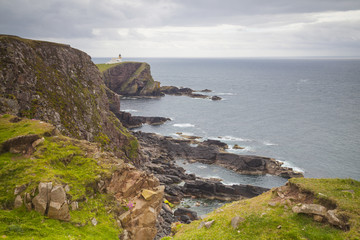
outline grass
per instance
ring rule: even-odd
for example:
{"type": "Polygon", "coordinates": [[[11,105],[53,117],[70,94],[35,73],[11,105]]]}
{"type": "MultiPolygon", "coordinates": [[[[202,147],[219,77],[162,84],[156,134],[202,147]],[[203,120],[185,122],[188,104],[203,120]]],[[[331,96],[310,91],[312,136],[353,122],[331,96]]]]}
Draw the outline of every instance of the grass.
{"type": "Polygon", "coordinates": [[[172,239],[203,239],[265,239],[360,239],[359,216],[359,199],[360,183],[356,181],[348,179],[309,179],[299,178],[289,180],[305,190],[319,191],[330,198],[337,203],[339,208],[351,214],[352,220],[350,220],[351,228],[348,232],[343,231],[326,224],[314,222],[312,218],[305,215],[293,213],[290,207],[279,204],[273,207],[267,205],[273,197],[271,191],[265,193],[255,198],[234,202],[226,205],[221,208],[223,212],[216,211],[209,214],[203,221],[215,220],[214,225],[208,229],[204,228],[196,229],[202,220],[196,221],[188,225],[180,225],[178,232],[172,239]],[[231,227],[231,219],[236,216],[239,216],[245,219],[236,230],[231,227]],[[341,190],[352,190],[355,192],[353,196],[341,190]]]}
{"type": "Polygon", "coordinates": [[[107,64],[96,64],[96,65],[100,71],[101,72],[103,72],[112,67],[118,65],[122,64],[122,61],[121,63],[107,64]]]}
{"type": "Polygon", "coordinates": [[[13,239],[118,239],[121,229],[117,226],[113,215],[108,213],[114,203],[111,196],[98,193],[94,187],[99,180],[109,178],[115,169],[110,162],[115,160],[102,159],[102,154],[96,159],[91,156],[99,150],[99,144],[77,140],[60,135],[52,136],[45,134],[55,128],[50,125],[37,120],[24,119],[17,123],[9,122],[14,117],[10,115],[1,115],[0,120],[0,143],[17,136],[33,133],[46,136],[43,144],[37,147],[36,151],[29,157],[8,152],[0,154],[0,236],[6,236],[13,239]],[[14,188],[23,185],[27,186],[22,195],[26,192],[31,193],[36,189],[39,183],[49,181],[58,184],[68,184],[70,189],[71,200],[79,200],[79,210],[70,211],[71,222],[63,222],[47,218],[34,211],[27,211],[24,207],[11,211],[15,197],[14,188]],[[94,216],[97,220],[99,225],[93,226],[90,222],[94,216]]]}
{"type": "Polygon", "coordinates": [[[18,136],[22,135],[35,134],[44,135],[54,130],[54,126],[51,126],[53,125],[47,123],[34,120],[27,119],[23,119],[22,121],[15,123],[11,123],[9,120],[15,117],[8,114],[3,114],[5,115],[0,115],[0,144],[4,142],[5,140],[18,136]]]}

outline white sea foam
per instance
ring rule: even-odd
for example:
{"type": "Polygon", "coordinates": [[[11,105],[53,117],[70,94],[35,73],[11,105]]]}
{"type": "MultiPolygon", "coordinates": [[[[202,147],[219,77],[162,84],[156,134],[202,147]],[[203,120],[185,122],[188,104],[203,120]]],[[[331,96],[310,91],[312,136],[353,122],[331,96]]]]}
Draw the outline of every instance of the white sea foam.
{"type": "Polygon", "coordinates": [[[240,137],[226,136],[221,136],[219,137],[209,137],[209,139],[214,140],[232,141],[246,142],[250,142],[254,140],[249,139],[239,138],[240,137]]]}
{"type": "Polygon", "coordinates": [[[227,152],[239,154],[237,153],[243,153],[248,152],[253,153],[255,152],[255,148],[250,146],[244,146],[244,148],[242,149],[235,149],[231,148],[234,146],[230,145],[229,144],[229,149],[227,149],[227,152]]]}
{"type": "Polygon", "coordinates": [[[298,172],[304,173],[304,170],[298,167],[297,167],[290,162],[277,159],[276,160],[281,162],[284,164],[281,166],[286,167],[288,167],[293,169],[294,170],[298,172]]]}
{"type": "Polygon", "coordinates": [[[263,144],[267,146],[277,146],[278,144],[267,141],[264,141],[263,144]]]}
{"type": "Polygon", "coordinates": [[[138,110],[130,109],[126,109],[122,111],[126,112],[138,112],[138,110]]]}
{"type": "Polygon", "coordinates": [[[200,166],[195,166],[200,169],[205,169],[209,167],[205,165],[198,165],[200,166]]]}
{"type": "Polygon", "coordinates": [[[236,94],[232,93],[216,93],[216,95],[218,95],[225,96],[223,95],[232,96],[236,94]]]}
{"type": "Polygon", "coordinates": [[[188,123],[182,123],[178,124],[173,124],[174,127],[187,128],[191,127],[195,127],[195,125],[188,123]]]}

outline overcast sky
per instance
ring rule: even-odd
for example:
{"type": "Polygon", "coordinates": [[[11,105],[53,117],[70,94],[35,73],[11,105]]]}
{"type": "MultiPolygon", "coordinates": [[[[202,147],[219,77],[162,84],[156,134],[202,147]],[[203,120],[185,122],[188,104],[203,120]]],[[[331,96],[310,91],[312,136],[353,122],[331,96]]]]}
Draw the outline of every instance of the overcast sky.
{"type": "Polygon", "coordinates": [[[111,57],[120,53],[125,57],[261,57],[318,56],[360,56],[360,0],[0,0],[0,33],[16,35],[21,37],[65,43],[84,51],[93,57],[111,57]]]}

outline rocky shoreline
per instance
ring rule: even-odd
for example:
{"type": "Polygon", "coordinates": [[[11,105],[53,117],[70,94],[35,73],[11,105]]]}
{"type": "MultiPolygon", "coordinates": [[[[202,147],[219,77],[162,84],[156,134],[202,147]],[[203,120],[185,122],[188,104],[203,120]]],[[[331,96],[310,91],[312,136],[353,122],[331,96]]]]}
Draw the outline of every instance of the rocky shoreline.
{"type": "MultiPolygon", "coordinates": [[[[184,161],[196,161],[207,164],[214,164],[231,169],[239,173],[256,175],[263,174],[271,174],[287,178],[294,177],[302,177],[303,175],[289,168],[282,167],[280,162],[273,159],[259,156],[239,155],[223,152],[228,147],[225,143],[215,140],[208,140],[200,142],[193,138],[189,139],[176,139],[151,133],[146,133],[139,131],[132,134],[139,140],[141,162],[136,166],[139,168],[154,175],[159,180],[160,184],[165,186],[165,199],[174,204],[178,204],[185,198],[196,198],[215,199],[225,201],[234,201],[242,199],[254,197],[270,189],[249,185],[225,185],[218,179],[207,179],[198,177],[194,174],[187,174],[183,168],[176,165],[175,160],[180,159],[184,159],[184,161]]],[[[158,218],[158,229],[157,240],[171,233],[171,223],[178,221],[185,223],[190,223],[193,219],[187,215],[197,215],[195,211],[187,210],[184,214],[174,213],[165,203],[158,218]]]]}

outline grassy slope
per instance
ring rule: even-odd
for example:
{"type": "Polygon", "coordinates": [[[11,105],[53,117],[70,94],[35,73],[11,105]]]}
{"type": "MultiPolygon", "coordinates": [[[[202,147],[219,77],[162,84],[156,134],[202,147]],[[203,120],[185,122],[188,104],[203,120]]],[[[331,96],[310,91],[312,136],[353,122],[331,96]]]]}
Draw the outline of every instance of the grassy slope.
{"type": "Polygon", "coordinates": [[[100,72],[104,72],[106,70],[112,67],[123,63],[121,62],[122,63],[107,64],[96,64],[96,65],[100,71],[100,72]]]}
{"type": "Polygon", "coordinates": [[[189,225],[182,225],[178,226],[179,232],[175,235],[173,239],[213,239],[211,240],[220,239],[360,239],[359,214],[360,208],[359,204],[360,182],[349,179],[345,180],[341,179],[312,179],[299,178],[289,180],[305,190],[313,192],[318,197],[324,198],[325,195],[337,204],[339,208],[351,216],[350,224],[351,228],[348,233],[325,224],[314,222],[311,217],[300,214],[296,214],[291,211],[291,207],[286,207],[279,205],[272,207],[268,204],[273,197],[271,191],[265,193],[255,198],[231,203],[222,207],[223,212],[216,211],[209,214],[205,221],[215,220],[214,225],[208,229],[205,228],[197,229],[201,221],[196,221],[189,225]],[[231,227],[231,219],[235,216],[239,216],[245,219],[236,230],[231,227]],[[350,190],[350,192],[344,191],[342,190],[350,190]],[[320,192],[323,194],[316,194],[320,192]]]}
{"type": "MultiPolygon", "coordinates": [[[[120,232],[112,215],[107,213],[112,207],[113,202],[110,196],[94,192],[93,185],[100,177],[105,178],[112,174],[112,164],[101,158],[95,159],[87,156],[97,151],[98,145],[61,136],[45,137],[45,141],[30,158],[8,152],[0,154],[0,236],[5,236],[12,239],[117,239],[120,232]],[[87,201],[79,202],[79,210],[70,211],[71,222],[63,222],[45,217],[34,211],[29,212],[24,207],[15,210],[11,210],[15,197],[13,193],[16,186],[29,184],[24,192],[30,192],[35,189],[40,181],[51,181],[58,184],[68,184],[70,188],[70,194],[74,200],[86,197],[87,201]],[[94,226],[89,221],[94,217],[98,220],[98,225],[94,226]]],[[[34,133],[43,135],[54,128],[50,125],[37,120],[23,120],[17,123],[10,123],[11,115],[0,115],[0,143],[10,138],[21,135],[34,133]]]]}

